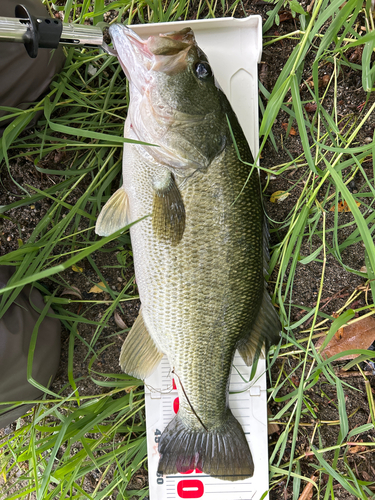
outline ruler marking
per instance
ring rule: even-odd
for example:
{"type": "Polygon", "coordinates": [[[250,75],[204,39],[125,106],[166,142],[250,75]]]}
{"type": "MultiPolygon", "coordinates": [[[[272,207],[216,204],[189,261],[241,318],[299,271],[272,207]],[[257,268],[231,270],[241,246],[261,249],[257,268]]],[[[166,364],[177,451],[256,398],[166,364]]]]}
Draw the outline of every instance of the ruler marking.
{"type": "Polygon", "coordinates": [[[197,474],[192,473],[185,476],[186,475],[168,475],[167,474],[166,479],[179,479],[196,478],[210,478],[211,476],[200,473],[198,474],[197,474]]]}

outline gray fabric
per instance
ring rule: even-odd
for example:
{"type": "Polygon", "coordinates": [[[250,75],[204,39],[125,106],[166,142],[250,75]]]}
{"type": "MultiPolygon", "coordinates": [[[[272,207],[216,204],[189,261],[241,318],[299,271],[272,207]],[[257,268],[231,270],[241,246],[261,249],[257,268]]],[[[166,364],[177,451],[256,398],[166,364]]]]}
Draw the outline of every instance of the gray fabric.
{"type": "MultiPolygon", "coordinates": [[[[31,336],[36,323],[40,315],[32,306],[41,311],[45,306],[42,295],[34,288],[27,284],[23,289],[14,302],[0,320],[0,402],[31,400],[39,398],[44,394],[27,381],[27,361],[31,336]]],[[[57,319],[45,317],[39,328],[34,356],[32,377],[45,387],[55,375],[58,367],[60,355],[60,323],[57,319]]],[[[0,428],[4,427],[25,413],[33,405],[23,405],[0,416],[0,428]]],[[[9,266],[0,266],[0,288],[4,287],[14,272],[14,268],[9,266]]],[[[7,409],[5,405],[0,405],[0,411],[7,409]]]]}
{"type": "MultiPolygon", "coordinates": [[[[29,57],[23,44],[19,43],[2,42],[0,45],[0,106],[17,107],[22,109],[26,109],[29,103],[36,101],[48,88],[51,81],[55,74],[60,71],[64,63],[65,58],[61,47],[52,52],[50,49],[39,49],[38,56],[34,59],[29,57]]],[[[45,7],[40,0],[0,0],[0,16],[5,17],[15,17],[15,8],[17,4],[22,4],[28,9],[31,14],[46,17],[49,15],[45,7]]],[[[1,131],[8,122],[0,121],[0,136],[1,131]]],[[[0,118],[9,113],[4,111],[0,110],[0,118]]]]}

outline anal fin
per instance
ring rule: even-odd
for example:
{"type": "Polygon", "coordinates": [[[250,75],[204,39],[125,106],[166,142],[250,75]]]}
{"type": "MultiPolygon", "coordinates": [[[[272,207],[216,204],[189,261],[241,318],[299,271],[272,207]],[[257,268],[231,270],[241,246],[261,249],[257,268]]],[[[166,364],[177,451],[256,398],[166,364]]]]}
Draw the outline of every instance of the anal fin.
{"type": "Polygon", "coordinates": [[[237,348],[240,354],[247,366],[251,366],[254,360],[264,348],[268,349],[270,345],[277,344],[279,341],[279,335],[281,328],[279,317],[271,301],[271,299],[265,287],[264,288],[263,297],[257,318],[249,330],[238,343],[237,348]]]}
{"type": "Polygon", "coordinates": [[[185,209],[181,194],[177,186],[173,175],[170,171],[163,179],[154,183],[154,196],[153,203],[152,224],[154,232],[160,239],[164,239],[171,242],[173,245],[177,245],[181,240],[185,227],[185,209]]]}
{"type": "Polygon", "coordinates": [[[103,207],[96,222],[95,233],[101,236],[108,236],[129,224],[129,204],[128,195],[122,186],[115,192],[103,207]]]}
{"type": "Polygon", "coordinates": [[[164,355],[156,346],[145,326],[141,310],[122,347],[119,362],[121,369],[126,373],[139,379],[143,380],[152,373],[159,363],[164,355]]]}

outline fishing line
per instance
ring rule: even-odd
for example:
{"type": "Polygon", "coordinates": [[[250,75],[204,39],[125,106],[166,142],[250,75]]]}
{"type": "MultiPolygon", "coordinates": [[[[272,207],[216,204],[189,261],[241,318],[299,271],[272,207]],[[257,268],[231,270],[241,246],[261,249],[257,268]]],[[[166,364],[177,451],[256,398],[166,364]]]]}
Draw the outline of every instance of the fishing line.
{"type": "Polygon", "coordinates": [[[191,404],[183,386],[180,378],[173,368],[171,372],[171,373],[177,376],[178,379],[185,397],[192,411],[205,430],[208,432],[208,430],[206,426],[204,424],[201,419],[196,412],[191,404]]]}

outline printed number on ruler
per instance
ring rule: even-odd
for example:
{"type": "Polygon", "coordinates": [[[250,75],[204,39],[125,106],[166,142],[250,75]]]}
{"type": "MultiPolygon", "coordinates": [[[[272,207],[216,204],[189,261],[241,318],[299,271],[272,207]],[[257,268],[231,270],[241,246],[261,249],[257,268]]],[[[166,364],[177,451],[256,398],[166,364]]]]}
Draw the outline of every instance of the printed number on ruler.
{"type": "MultiPolygon", "coordinates": [[[[156,428],[154,435],[155,433],[155,443],[159,443],[160,441],[161,431],[157,429],[156,428]]],[[[161,473],[157,473],[157,484],[161,485],[162,484],[164,483],[164,480],[161,473]]]]}

